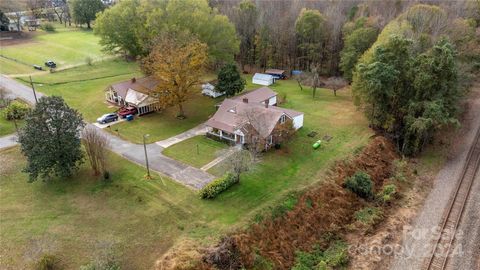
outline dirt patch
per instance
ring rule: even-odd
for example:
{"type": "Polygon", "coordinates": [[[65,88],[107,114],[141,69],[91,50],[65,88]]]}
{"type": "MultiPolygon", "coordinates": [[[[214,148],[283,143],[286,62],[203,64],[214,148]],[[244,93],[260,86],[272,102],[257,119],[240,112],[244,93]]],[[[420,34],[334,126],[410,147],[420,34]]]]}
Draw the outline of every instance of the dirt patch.
{"type": "Polygon", "coordinates": [[[40,33],[34,32],[0,32],[0,46],[3,47],[18,45],[29,43],[33,42],[32,38],[39,34],[40,33]]]}

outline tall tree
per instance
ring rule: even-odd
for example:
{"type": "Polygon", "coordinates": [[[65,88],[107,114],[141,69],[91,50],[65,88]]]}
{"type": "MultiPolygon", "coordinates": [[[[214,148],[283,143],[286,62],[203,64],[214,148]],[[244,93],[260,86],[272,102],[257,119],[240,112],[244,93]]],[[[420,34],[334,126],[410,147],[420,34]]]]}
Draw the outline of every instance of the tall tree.
{"type": "Polygon", "coordinates": [[[317,66],[322,64],[324,57],[324,48],[327,37],[327,30],[325,26],[326,21],[323,15],[317,10],[313,10],[303,9],[300,14],[295,24],[298,43],[300,65],[305,69],[313,65],[317,66]]]}
{"type": "Polygon", "coordinates": [[[243,0],[235,9],[235,19],[234,19],[237,31],[237,33],[240,38],[240,42],[239,59],[242,71],[243,71],[246,64],[251,66],[255,64],[255,40],[256,30],[257,10],[255,4],[250,0],[243,0]]]}
{"type": "Polygon", "coordinates": [[[83,157],[79,133],[84,124],[81,114],[67,105],[61,97],[56,96],[40,98],[34,109],[26,116],[26,124],[19,136],[19,140],[23,154],[27,157],[27,167],[23,170],[29,174],[30,181],[35,181],[39,177],[46,178],[53,175],[61,178],[69,177],[77,170],[82,161],[83,157]]]}
{"type": "Polygon", "coordinates": [[[447,40],[442,40],[426,52],[418,55],[411,40],[398,36],[392,36],[383,43],[376,44],[371,57],[363,58],[357,69],[352,86],[353,92],[357,102],[364,110],[373,127],[388,133],[397,143],[398,150],[407,155],[414,155],[420,152],[433,136],[434,131],[448,124],[456,124],[457,101],[459,94],[457,83],[457,72],[455,64],[455,52],[452,45],[447,40]]]}
{"type": "Polygon", "coordinates": [[[352,79],[352,73],[357,62],[360,57],[376,40],[378,34],[378,30],[372,27],[360,27],[344,37],[344,47],[341,53],[340,67],[343,73],[344,78],[349,81],[353,80],[352,79]]]}
{"type": "Polygon", "coordinates": [[[72,13],[75,23],[80,24],[87,24],[87,28],[90,29],[91,27],[91,23],[95,18],[97,13],[103,10],[105,7],[101,0],[71,0],[71,9],[72,13]]]}
{"type": "Polygon", "coordinates": [[[233,25],[228,18],[209,6],[207,0],[172,0],[166,1],[154,0],[125,0],[113,6],[99,16],[101,27],[97,32],[101,39],[101,43],[107,51],[111,48],[119,48],[123,51],[127,51],[132,56],[145,56],[156,45],[155,40],[158,36],[174,32],[188,32],[202,42],[208,45],[208,54],[211,65],[215,65],[233,61],[233,56],[238,52],[239,42],[233,25]]]}
{"type": "Polygon", "coordinates": [[[197,39],[186,34],[180,35],[174,33],[169,35],[165,35],[157,39],[156,45],[142,63],[142,67],[145,73],[153,75],[159,82],[157,89],[158,98],[163,107],[174,106],[178,106],[178,118],[185,118],[183,104],[189,97],[190,93],[200,81],[200,78],[203,73],[208,58],[206,44],[202,43],[197,39]]]}
{"type": "Polygon", "coordinates": [[[138,38],[138,31],[142,26],[142,20],[137,9],[141,1],[137,0],[126,0],[120,2],[113,7],[106,10],[97,16],[94,33],[101,37],[100,42],[104,51],[114,53],[121,52],[126,55],[135,56],[143,54],[143,49],[138,38]]]}
{"type": "Polygon", "coordinates": [[[245,79],[242,78],[237,68],[237,67],[233,62],[222,67],[218,75],[218,82],[215,88],[220,92],[224,92],[228,96],[233,96],[243,90],[246,84],[245,79]]]}

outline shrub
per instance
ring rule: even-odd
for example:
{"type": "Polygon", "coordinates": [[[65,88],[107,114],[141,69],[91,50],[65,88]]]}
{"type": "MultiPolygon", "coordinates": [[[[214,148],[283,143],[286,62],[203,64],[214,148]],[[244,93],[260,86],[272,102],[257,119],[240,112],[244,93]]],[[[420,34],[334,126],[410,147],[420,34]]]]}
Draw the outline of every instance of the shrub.
{"type": "Polygon", "coordinates": [[[39,270],[53,270],[60,269],[59,263],[59,259],[53,255],[49,254],[44,254],[38,261],[35,266],[34,269],[39,270]]]}
{"type": "Polygon", "coordinates": [[[362,171],[360,171],[355,173],[352,177],[347,178],[345,182],[345,187],[355,193],[359,196],[366,199],[371,198],[372,198],[373,194],[373,183],[369,175],[362,171]]]}
{"type": "Polygon", "coordinates": [[[8,120],[17,120],[24,119],[29,110],[29,106],[25,104],[18,101],[13,101],[4,109],[3,114],[5,119],[8,120]]]}
{"type": "Polygon", "coordinates": [[[355,212],[355,219],[366,225],[374,225],[378,223],[379,221],[383,220],[383,213],[382,209],[375,207],[366,207],[362,209],[355,212]]]}
{"type": "Polygon", "coordinates": [[[215,198],[219,194],[227,189],[231,186],[238,182],[238,178],[233,175],[234,174],[228,173],[223,176],[213,181],[200,190],[199,194],[202,199],[211,199],[215,198]]]}
{"type": "Polygon", "coordinates": [[[334,269],[340,268],[347,265],[349,259],[348,256],[348,246],[345,242],[341,241],[335,241],[323,252],[318,246],[314,248],[312,252],[296,252],[295,264],[292,270],[328,269],[336,268],[334,269]]]}
{"type": "Polygon", "coordinates": [[[49,23],[44,23],[41,27],[42,30],[49,32],[54,32],[55,30],[55,26],[54,28],[53,24],[49,23]]]}
{"type": "Polygon", "coordinates": [[[407,180],[405,174],[408,165],[406,160],[399,159],[395,159],[393,163],[394,170],[394,174],[393,178],[398,181],[402,182],[406,182],[407,180]]]}
{"type": "Polygon", "coordinates": [[[397,192],[397,188],[396,185],[392,184],[388,184],[390,185],[385,185],[382,190],[382,191],[377,194],[377,200],[378,200],[382,203],[387,203],[391,201],[394,197],[397,192]]]}

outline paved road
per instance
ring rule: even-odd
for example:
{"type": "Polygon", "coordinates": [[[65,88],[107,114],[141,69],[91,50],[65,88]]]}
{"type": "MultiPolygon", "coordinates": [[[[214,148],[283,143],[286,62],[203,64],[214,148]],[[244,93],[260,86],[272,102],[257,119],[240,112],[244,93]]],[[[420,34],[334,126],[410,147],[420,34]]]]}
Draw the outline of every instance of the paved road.
{"type": "MultiPolygon", "coordinates": [[[[153,170],[170,177],[176,181],[189,187],[196,189],[200,189],[215,178],[214,176],[197,168],[192,167],[165,156],[161,153],[164,148],[154,143],[147,144],[147,149],[150,167],[153,170]]],[[[91,124],[87,124],[97,128],[109,138],[111,150],[131,161],[143,166],[145,163],[144,149],[142,145],[135,144],[121,139],[91,124]]],[[[14,80],[0,74],[0,87],[4,87],[6,91],[15,96],[22,99],[31,104],[35,104],[35,100],[32,89],[14,80]]],[[[44,95],[37,92],[37,99],[44,95]]],[[[2,142],[0,139],[0,149],[2,142]]]]}

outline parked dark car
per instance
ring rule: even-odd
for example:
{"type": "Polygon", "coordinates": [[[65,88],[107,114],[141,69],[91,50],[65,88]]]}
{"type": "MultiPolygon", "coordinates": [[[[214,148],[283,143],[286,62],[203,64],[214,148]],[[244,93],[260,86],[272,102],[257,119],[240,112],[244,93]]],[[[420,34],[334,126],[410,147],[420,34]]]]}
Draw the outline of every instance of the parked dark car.
{"type": "Polygon", "coordinates": [[[49,67],[50,68],[56,68],[56,63],[53,61],[50,60],[45,62],[45,66],[49,67]]]}
{"type": "Polygon", "coordinates": [[[126,118],[127,115],[135,115],[137,112],[137,108],[130,106],[126,107],[123,107],[119,109],[118,114],[121,118],[126,118]]]}
{"type": "Polygon", "coordinates": [[[98,118],[97,121],[98,123],[103,124],[116,121],[118,120],[118,115],[115,113],[107,113],[109,114],[105,114],[98,118]]]}
{"type": "Polygon", "coordinates": [[[41,66],[37,65],[33,65],[33,68],[39,70],[43,70],[43,68],[41,66]]]}

